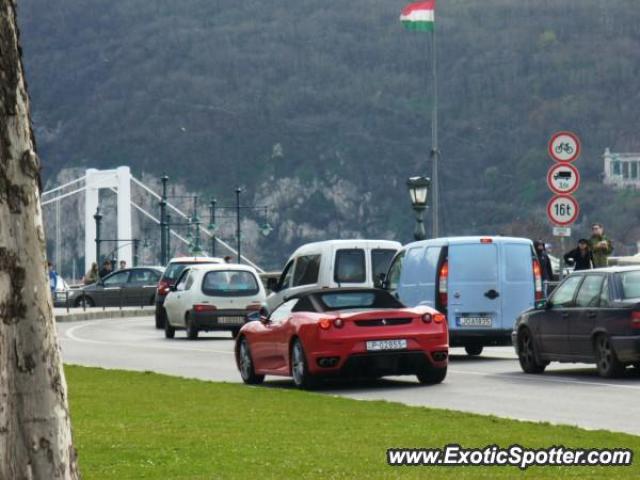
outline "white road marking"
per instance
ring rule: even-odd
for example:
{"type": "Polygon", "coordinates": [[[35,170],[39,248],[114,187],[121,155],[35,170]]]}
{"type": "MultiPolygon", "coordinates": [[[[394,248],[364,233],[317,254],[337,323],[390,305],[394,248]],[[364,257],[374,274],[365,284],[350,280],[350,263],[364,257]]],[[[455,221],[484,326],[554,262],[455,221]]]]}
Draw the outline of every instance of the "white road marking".
{"type": "Polygon", "coordinates": [[[497,377],[495,376],[518,380],[535,381],[554,383],[586,385],[597,387],[610,387],[636,390],[640,390],[640,386],[632,385],[585,381],[555,378],[545,377],[544,374],[533,376],[522,373],[522,376],[513,376],[512,374],[496,372],[491,373],[467,370],[448,369],[451,373],[490,377],[497,377]]]}
{"type": "MultiPolygon", "coordinates": [[[[113,341],[97,340],[78,337],[75,332],[90,326],[94,326],[100,321],[95,321],[89,323],[72,327],[65,331],[65,338],[81,343],[112,346],[116,345],[137,348],[141,348],[167,350],[177,350],[194,351],[210,353],[216,353],[234,355],[234,351],[223,351],[205,348],[191,347],[176,345],[168,345],[164,346],[156,345],[148,345],[137,343],[130,343],[113,341]]],[[[116,322],[108,321],[112,324],[116,322]]]]}

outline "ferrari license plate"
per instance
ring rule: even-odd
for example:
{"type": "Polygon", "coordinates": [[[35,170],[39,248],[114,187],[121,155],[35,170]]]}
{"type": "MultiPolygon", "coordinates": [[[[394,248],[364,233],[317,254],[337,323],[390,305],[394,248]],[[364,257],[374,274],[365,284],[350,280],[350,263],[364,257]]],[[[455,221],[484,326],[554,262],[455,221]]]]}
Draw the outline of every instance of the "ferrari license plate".
{"type": "Polygon", "coordinates": [[[217,318],[217,322],[218,324],[231,325],[239,325],[244,324],[244,318],[242,317],[233,317],[223,316],[217,318]]]}
{"type": "Polygon", "coordinates": [[[366,344],[367,351],[397,350],[406,349],[407,347],[407,339],[394,339],[392,340],[377,340],[367,341],[366,344]]]}
{"type": "Polygon", "coordinates": [[[488,316],[474,315],[469,315],[467,316],[463,316],[458,318],[458,325],[462,327],[492,327],[492,318],[488,316]]]}

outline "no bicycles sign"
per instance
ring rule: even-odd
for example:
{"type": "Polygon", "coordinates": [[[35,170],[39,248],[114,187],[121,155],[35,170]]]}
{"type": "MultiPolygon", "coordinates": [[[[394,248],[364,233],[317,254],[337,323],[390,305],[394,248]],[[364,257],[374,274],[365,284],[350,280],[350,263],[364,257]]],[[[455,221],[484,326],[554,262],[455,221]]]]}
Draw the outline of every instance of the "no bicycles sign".
{"type": "Polygon", "coordinates": [[[548,144],[548,153],[554,161],[564,163],[570,163],[574,161],[579,157],[581,148],[580,142],[576,134],[566,131],[562,131],[554,134],[548,144]]]}
{"type": "MultiPolygon", "coordinates": [[[[576,221],[580,210],[578,202],[571,194],[577,190],[580,184],[580,176],[579,171],[572,163],[579,157],[581,149],[580,140],[575,133],[567,131],[561,131],[552,135],[548,145],[548,153],[555,162],[547,172],[547,183],[549,188],[555,195],[549,202],[547,206],[547,215],[551,223],[559,227],[568,227],[576,221]]],[[[564,231],[562,236],[567,236],[564,231]]]]}

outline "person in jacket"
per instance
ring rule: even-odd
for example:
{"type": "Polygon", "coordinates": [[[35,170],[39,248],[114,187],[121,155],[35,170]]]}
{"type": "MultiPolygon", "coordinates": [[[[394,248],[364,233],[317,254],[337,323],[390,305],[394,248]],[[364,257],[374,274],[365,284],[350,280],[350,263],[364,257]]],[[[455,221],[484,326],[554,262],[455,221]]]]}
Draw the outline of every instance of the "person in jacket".
{"type": "Polygon", "coordinates": [[[100,279],[102,279],[111,273],[112,273],[113,270],[111,261],[107,259],[103,263],[103,268],[99,271],[99,275],[100,279]]]}
{"type": "Polygon", "coordinates": [[[592,235],[590,239],[590,246],[593,257],[594,268],[606,267],[608,264],[608,258],[613,251],[612,243],[605,234],[602,224],[594,223],[592,226],[592,235]]]}
{"type": "Polygon", "coordinates": [[[534,245],[536,253],[541,269],[542,281],[553,281],[553,272],[552,268],[551,261],[547,253],[545,243],[540,240],[534,241],[534,245]]]}
{"type": "Polygon", "coordinates": [[[594,268],[594,264],[592,250],[591,252],[589,241],[583,238],[578,241],[577,247],[564,255],[565,262],[569,265],[573,265],[575,270],[585,270],[594,268]]]}
{"type": "Polygon", "coordinates": [[[96,262],[92,262],[91,268],[86,274],[82,282],[86,285],[97,283],[99,274],[98,265],[96,262]]]}

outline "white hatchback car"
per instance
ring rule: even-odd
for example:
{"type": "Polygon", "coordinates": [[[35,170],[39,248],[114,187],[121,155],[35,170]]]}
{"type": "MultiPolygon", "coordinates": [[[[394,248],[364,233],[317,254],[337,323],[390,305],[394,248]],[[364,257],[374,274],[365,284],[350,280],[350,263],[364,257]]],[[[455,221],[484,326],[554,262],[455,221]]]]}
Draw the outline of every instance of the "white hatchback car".
{"type": "Polygon", "coordinates": [[[250,266],[238,264],[209,264],[207,265],[193,265],[186,268],[181,274],[165,299],[164,306],[167,316],[165,324],[165,338],[173,338],[177,329],[186,329],[188,339],[196,339],[200,331],[231,331],[234,338],[246,320],[249,313],[259,310],[266,301],[266,293],[257,271],[250,266]]]}

